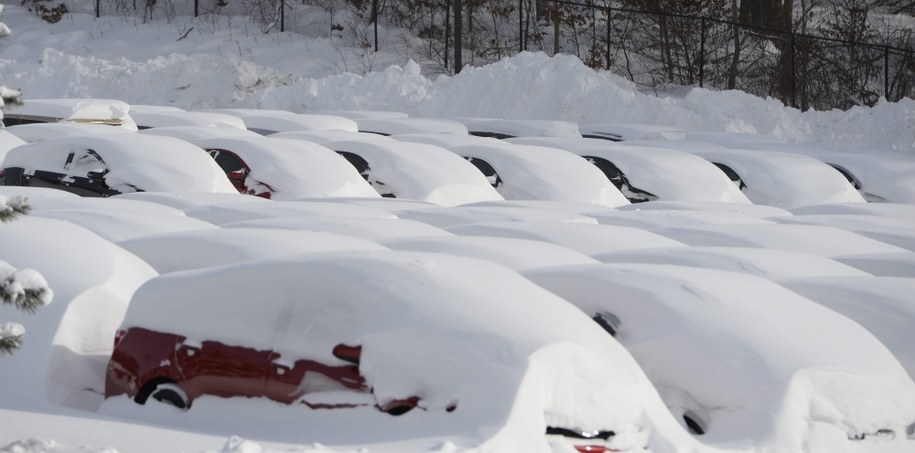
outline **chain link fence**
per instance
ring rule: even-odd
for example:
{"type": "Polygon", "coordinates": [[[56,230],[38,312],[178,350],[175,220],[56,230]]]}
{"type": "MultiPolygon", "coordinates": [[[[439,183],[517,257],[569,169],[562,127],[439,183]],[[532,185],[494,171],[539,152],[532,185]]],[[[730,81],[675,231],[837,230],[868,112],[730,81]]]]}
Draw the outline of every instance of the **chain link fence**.
{"type": "Polygon", "coordinates": [[[464,65],[480,66],[523,51],[542,51],[548,54],[573,54],[593,68],[610,70],[631,80],[641,91],[661,95],[684,96],[694,87],[741,90],[763,97],[772,97],[797,108],[823,110],[875,104],[881,97],[894,102],[905,97],[915,98],[915,56],[911,36],[894,45],[861,43],[753,27],[714,18],[627,9],[605,0],[601,4],[551,0],[60,0],[73,12],[171,21],[180,16],[219,15],[244,15],[256,21],[264,32],[289,31],[312,37],[329,39],[335,46],[358,49],[366,59],[379,50],[414,58],[432,72],[453,73],[464,65]]]}

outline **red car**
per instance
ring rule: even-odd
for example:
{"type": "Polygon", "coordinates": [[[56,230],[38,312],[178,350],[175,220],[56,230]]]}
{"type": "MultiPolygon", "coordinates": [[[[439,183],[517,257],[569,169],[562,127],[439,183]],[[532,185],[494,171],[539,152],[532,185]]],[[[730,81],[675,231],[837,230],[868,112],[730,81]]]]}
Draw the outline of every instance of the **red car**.
{"type": "MultiPolygon", "coordinates": [[[[293,362],[276,361],[280,355],[274,351],[229,345],[214,341],[193,342],[180,335],[134,327],[116,332],[114,351],[107,368],[105,398],[125,394],[144,405],[149,398],[187,410],[195,399],[203,395],[261,397],[288,404],[299,401],[314,409],[362,406],[366,398],[353,398],[353,402],[331,403],[308,400],[306,393],[340,390],[371,394],[357,368],[362,348],[339,345],[332,350],[333,355],[340,359],[340,363],[330,365],[311,360],[300,359],[293,362]]],[[[402,400],[394,400],[378,406],[380,410],[397,416],[415,408],[420,399],[412,397],[402,400]]]]}

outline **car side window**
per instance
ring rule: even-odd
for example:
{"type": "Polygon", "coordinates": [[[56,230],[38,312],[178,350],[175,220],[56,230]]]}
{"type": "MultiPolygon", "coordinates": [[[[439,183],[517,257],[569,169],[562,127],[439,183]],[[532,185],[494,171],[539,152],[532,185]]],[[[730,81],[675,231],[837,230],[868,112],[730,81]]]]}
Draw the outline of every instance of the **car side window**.
{"type": "Polygon", "coordinates": [[[342,156],[352,165],[356,168],[357,172],[367,180],[368,180],[369,176],[370,167],[368,163],[365,159],[358,155],[354,153],[343,151],[337,151],[342,156]]]}
{"type": "Polygon", "coordinates": [[[862,185],[858,179],[849,171],[845,168],[837,164],[827,163],[832,167],[844,176],[849,183],[857,190],[861,190],[862,185]]]}
{"type": "Polygon", "coordinates": [[[738,186],[741,191],[746,190],[747,186],[738,173],[728,166],[722,163],[716,162],[712,163],[717,167],[733,182],[738,186]]]}
{"type": "Polygon", "coordinates": [[[67,157],[64,168],[69,174],[86,175],[94,174],[97,176],[101,176],[107,173],[109,170],[106,163],[97,152],[91,149],[70,152],[67,157]]]}
{"type": "Polygon", "coordinates": [[[608,160],[600,157],[592,156],[581,156],[599,168],[605,175],[630,202],[637,203],[656,200],[657,196],[649,192],[636,187],[632,185],[624,173],[614,164],[608,160]]]}
{"type": "Polygon", "coordinates": [[[242,174],[246,173],[247,169],[243,162],[233,153],[219,149],[208,149],[207,151],[225,173],[230,174],[234,173],[238,174],[242,174]]]}
{"type": "Polygon", "coordinates": [[[492,186],[497,189],[501,186],[503,181],[491,164],[484,160],[479,158],[464,156],[464,158],[474,165],[477,169],[481,171],[492,186]]]}

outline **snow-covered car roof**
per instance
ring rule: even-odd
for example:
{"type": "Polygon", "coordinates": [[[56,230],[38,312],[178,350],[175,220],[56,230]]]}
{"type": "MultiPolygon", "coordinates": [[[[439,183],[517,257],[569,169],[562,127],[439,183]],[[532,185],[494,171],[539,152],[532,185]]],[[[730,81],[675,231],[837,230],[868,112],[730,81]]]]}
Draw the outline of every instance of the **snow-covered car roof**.
{"type": "Polygon", "coordinates": [[[797,215],[836,214],[855,214],[915,218],[915,204],[893,203],[831,203],[827,204],[805,206],[791,209],[790,212],[797,215]]]}
{"type": "Polygon", "coordinates": [[[191,269],[196,269],[293,254],[329,251],[354,250],[385,250],[387,248],[370,241],[335,233],[256,228],[216,228],[212,230],[179,231],[131,238],[117,244],[141,258],[162,274],[191,269]]]}
{"type": "Polygon", "coordinates": [[[219,205],[223,204],[256,203],[271,203],[271,200],[259,197],[254,197],[241,194],[236,191],[232,193],[182,192],[136,192],[117,195],[109,198],[114,199],[140,200],[158,204],[183,211],[193,207],[219,205]]]}
{"type": "Polygon", "coordinates": [[[187,126],[202,126],[225,127],[240,129],[246,129],[246,123],[240,117],[216,112],[202,112],[196,111],[192,112],[182,111],[145,111],[143,112],[132,112],[131,115],[137,124],[139,129],[144,129],[162,127],[187,126]]]}
{"type": "Polygon", "coordinates": [[[687,131],[685,134],[685,140],[711,143],[731,148],[741,148],[754,147],[758,145],[784,145],[785,141],[779,138],[769,135],[756,133],[749,133],[718,131],[687,131]]]}
{"type": "Polygon", "coordinates": [[[375,118],[407,118],[409,115],[403,112],[379,110],[333,110],[329,111],[319,111],[314,113],[340,116],[355,120],[375,118]]]}
{"type": "Polygon", "coordinates": [[[188,141],[192,141],[207,138],[251,137],[262,137],[262,135],[246,129],[240,129],[232,127],[194,126],[162,126],[138,131],[143,135],[153,135],[168,136],[188,141]]]}
{"type": "Polygon", "coordinates": [[[505,221],[484,223],[456,225],[444,229],[459,235],[510,237],[539,240],[549,242],[569,248],[590,256],[613,251],[640,248],[686,246],[682,242],[645,230],[623,226],[565,222],[516,222],[505,221]]]}
{"type": "Polygon", "coordinates": [[[53,138],[20,146],[9,152],[2,164],[4,168],[17,167],[42,170],[65,174],[75,173],[77,169],[71,169],[67,162],[71,153],[82,154],[76,156],[75,163],[90,150],[102,159],[91,164],[101,164],[109,171],[103,176],[108,186],[121,192],[150,191],[219,192],[233,193],[237,192],[218,165],[202,149],[182,140],[169,137],[134,134],[97,134],[53,138]]]}
{"type": "Polygon", "coordinates": [[[223,224],[222,228],[250,228],[302,230],[320,232],[327,232],[366,239],[372,241],[406,238],[437,236],[453,236],[453,234],[427,223],[403,218],[392,218],[325,216],[313,216],[311,217],[279,217],[247,220],[223,224]]]}
{"type": "Polygon", "coordinates": [[[866,276],[871,274],[857,268],[823,256],[805,252],[751,247],[733,247],[692,246],[688,247],[658,248],[626,250],[593,255],[597,260],[608,263],[634,263],[667,264],[706,268],[745,273],[772,280],[787,278],[830,276],[866,276]]]}
{"type": "Polygon", "coordinates": [[[9,150],[26,143],[22,138],[8,131],[8,128],[0,129],[0,163],[2,161],[9,150]]]}
{"type": "Polygon", "coordinates": [[[890,202],[915,204],[915,158],[907,153],[870,151],[866,152],[844,152],[809,149],[793,146],[784,145],[770,148],[774,150],[807,154],[836,168],[853,179],[853,184],[860,186],[859,190],[868,201],[890,202]]]}
{"type": "MultiPolygon", "coordinates": [[[[824,163],[811,157],[792,153],[768,152],[710,146],[703,149],[690,151],[703,158],[718,165],[723,164],[735,172],[746,185],[744,192],[753,203],[789,208],[815,204],[841,202],[864,202],[865,200],[840,172],[824,163]]],[[[673,144],[690,142],[661,141],[627,142],[636,146],[645,146],[647,150],[653,150],[668,143],[673,144]]]]}
{"type": "Polygon", "coordinates": [[[404,143],[393,140],[381,140],[359,141],[349,140],[325,142],[324,145],[336,151],[355,155],[364,160],[368,167],[364,174],[375,190],[382,194],[389,193],[398,198],[405,198],[426,201],[448,206],[480,201],[502,199],[483,174],[469,162],[450,152],[437,146],[414,143],[404,143]]]}
{"type": "Polygon", "coordinates": [[[614,207],[630,203],[599,169],[582,159],[560,150],[543,146],[519,145],[482,137],[467,136],[467,140],[458,140],[453,144],[449,143],[449,136],[439,134],[439,138],[432,134],[394,136],[395,139],[441,146],[472,162],[483,162],[494,170],[495,175],[486,175],[505,199],[518,199],[549,200],[595,204],[614,207]]]}
{"type": "Polygon", "coordinates": [[[902,252],[894,252],[863,254],[837,257],[836,260],[878,276],[904,277],[915,278],[915,253],[904,251],[902,252]]]}
{"type": "Polygon", "coordinates": [[[572,212],[557,211],[533,207],[509,206],[495,206],[472,204],[467,205],[433,208],[423,208],[412,210],[402,210],[397,212],[397,217],[405,219],[411,219],[440,227],[448,227],[457,225],[496,222],[568,222],[594,224],[598,223],[593,217],[572,212]]]}
{"type": "MultiPolygon", "coordinates": [[[[110,241],[116,242],[140,236],[177,231],[191,231],[204,230],[211,231],[217,228],[212,224],[202,220],[186,216],[182,213],[178,215],[161,213],[151,210],[116,210],[114,205],[106,208],[100,207],[93,209],[80,208],[60,209],[46,209],[34,210],[31,214],[39,217],[54,218],[74,223],[82,226],[110,241]]],[[[147,204],[137,200],[136,203],[147,204]]]]}
{"type": "Polygon", "coordinates": [[[705,201],[740,203],[749,203],[747,197],[717,168],[705,160],[695,156],[673,150],[656,148],[648,150],[591,138],[565,138],[521,137],[507,140],[514,143],[532,144],[559,148],[581,156],[592,156],[607,160],[622,171],[632,186],[651,193],[661,200],[705,201]]]}
{"type": "Polygon", "coordinates": [[[832,215],[798,215],[777,219],[779,223],[792,224],[821,225],[840,228],[915,252],[915,218],[865,215],[848,215],[834,214],[832,215]]]}
{"type": "Polygon", "coordinates": [[[468,135],[467,127],[462,123],[452,120],[440,118],[431,118],[407,117],[405,118],[362,118],[356,119],[359,131],[368,132],[386,135],[416,133],[431,133],[461,135],[468,135]]]}
{"type": "Polygon", "coordinates": [[[68,122],[106,124],[117,126],[130,130],[137,131],[137,126],[129,114],[130,106],[126,102],[110,99],[74,99],[68,98],[46,99],[35,99],[29,98],[20,105],[9,105],[4,108],[4,115],[8,117],[22,116],[31,119],[38,119],[48,122],[68,122]]]}
{"type": "Polygon", "coordinates": [[[394,214],[375,208],[349,203],[332,203],[316,201],[271,201],[267,203],[242,203],[203,204],[183,209],[188,216],[195,217],[219,225],[246,220],[269,218],[300,217],[344,217],[367,218],[397,218],[394,214]]]}
{"type": "Polygon", "coordinates": [[[736,213],[766,219],[774,217],[790,216],[792,212],[785,209],[772,206],[746,203],[713,202],[691,201],[663,201],[659,200],[645,203],[640,203],[627,206],[622,206],[616,209],[626,211],[661,210],[704,211],[730,213],[736,213]]]}
{"type": "Polygon", "coordinates": [[[906,250],[901,248],[839,228],[817,225],[763,224],[745,224],[737,225],[715,224],[664,228],[653,230],[655,232],[693,246],[723,246],[756,247],[802,251],[833,258],[862,254],[901,252],[906,250]]]}
{"type": "MultiPolygon", "coordinates": [[[[190,341],[210,340],[273,351],[285,359],[305,358],[325,363],[341,363],[331,352],[338,343],[362,347],[359,370],[379,400],[419,394],[422,417],[437,426],[453,425],[459,419],[480,429],[509,430],[502,441],[494,433],[486,448],[504,449],[506,443],[546,451],[545,425],[561,422],[582,430],[609,429],[617,433],[612,442],[624,445],[642,431],[652,431],[660,400],[630,356],[592,321],[573,306],[504,267],[485,261],[439,254],[385,251],[315,253],[163,275],[151,280],[135,293],[121,328],[138,327],[186,335],[190,341]]],[[[399,418],[347,417],[350,429],[383,428],[401,432],[399,418]]]]}
{"type": "Polygon", "coordinates": [[[499,138],[533,136],[560,137],[580,137],[578,124],[570,121],[550,120],[518,119],[471,118],[454,118],[455,120],[464,124],[471,134],[499,138]]]}
{"type": "Polygon", "coordinates": [[[685,130],[673,127],[651,124],[627,123],[591,123],[578,126],[582,137],[597,138],[614,141],[643,140],[685,140],[685,130]]]}
{"type": "Polygon", "coordinates": [[[442,236],[404,238],[385,241],[380,243],[394,250],[443,253],[482,259],[495,262],[517,271],[527,270],[542,267],[576,264],[598,263],[595,259],[574,250],[554,244],[536,240],[502,237],[446,235],[442,236]]]}
{"type": "Polygon", "coordinates": [[[843,276],[823,276],[787,279],[777,282],[789,289],[850,318],[870,331],[892,352],[906,370],[911,378],[915,379],[915,345],[912,341],[912,326],[915,322],[915,306],[912,302],[912,296],[915,292],[915,278],[864,276],[855,277],[843,276]]]}
{"type": "Polygon", "coordinates": [[[265,135],[281,132],[301,130],[313,131],[332,130],[357,131],[358,127],[355,121],[341,116],[318,114],[302,114],[284,111],[274,110],[244,109],[216,109],[207,111],[238,116],[242,119],[248,129],[265,135]]]}
{"type": "Polygon", "coordinates": [[[329,130],[327,131],[295,131],[279,132],[275,134],[271,134],[271,138],[286,138],[304,140],[309,141],[323,145],[337,141],[381,141],[390,142],[394,141],[392,138],[378,134],[366,132],[358,132],[338,130],[329,130]]]}
{"type": "Polygon", "coordinates": [[[272,199],[281,200],[291,200],[308,197],[379,197],[378,193],[374,190],[347,160],[335,152],[321,145],[301,140],[258,137],[236,137],[232,138],[207,138],[190,141],[195,145],[208,150],[225,150],[237,155],[250,170],[244,183],[252,190],[256,186],[264,186],[270,190],[272,199]]]}
{"type": "Polygon", "coordinates": [[[110,134],[132,134],[136,132],[121,128],[111,127],[102,125],[73,123],[31,123],[11,126],[4,128],[5,131],[20,138],[25,142],[31,143],[51,138],[73,135],[110,134]]]}
{"type": "Polygon", "coordinates": [[[651,230],[657,228],[703,224],[744,224],[775,223],[771,220],[746,214],[740,212],[726,211],[672,210],[656,209],[647,209],[645,210],[622,210],[607,212],[588,213],[588,215],[597,219],[598,223],[627,226],[651,230]]]}
{"type": "Polygon", "coordinates": [[[766,442],[771,447],[788,451],[801,451],[811,431],[819,429],[810,420],[831,424],[836,431],[828,435],[839,446],[860,435],[873,449],[883,445],[880,430],[893,430],[888,437],[904,443],[903,433],[915,418],[915,385],[893,354],[870,333],[855,322],[766,279],[743,274],[681,266],[638,264],[602,264],[559,267],[524,272],[525,276],[576,305],[590,316],[601,315],[614,329],[620,342],[633,354],[675,414],[688,416],[705,431],[704,441],[722,444],[766,442]]]}

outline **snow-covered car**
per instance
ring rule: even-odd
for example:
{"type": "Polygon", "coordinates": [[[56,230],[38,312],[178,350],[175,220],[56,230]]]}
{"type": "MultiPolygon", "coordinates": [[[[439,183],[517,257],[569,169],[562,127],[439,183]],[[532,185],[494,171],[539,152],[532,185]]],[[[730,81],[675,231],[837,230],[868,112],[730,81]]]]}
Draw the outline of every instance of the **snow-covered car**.
{"type": "Polygon", "coordinates": [[[641,202],[657,200],[698,201],[749,203],[747,197],[718,169],[705,160],[689,154],[667,149],[657,148],[649,150],[592,138],[519,137],[508,140],[509,142],[553,147],[565,150],[582,157],[596,166],[631,202],[641,202]]]}
{"type": "Polygon", "coordinates": [[[449,150],[467,160],[479,169],[487,178],[496,190],[507,200],[547,200],[594,204],[613,207],[630,204],[623,194],[594,166],[582,159],[564,151],[549,147],[508,143],[496,139],[472,136],[454,138],[441,134],[408,134],[393,136],[397,140],[435,145],[449,150]]]}
{"type": "MultiPolygon", "coordinates": [[[[275,218],[316,217],[334,218],[339,217],[389,219],[396,219],[395,215],[381,209],[349,203],[323,202],[321,198],[291,201],[279,200],[264,203],[232,202],[228,201],[217,204],[203,204],[187,207],[183,209],[186,215],[198,218],[217,225],[250,220],[275,218]]],[[[262,200],[260,197],[243,197],[262,200]]]]}
{"type": "Polygon", "coordinates": [[[580,125],[579,129],[582,136],[586,138],[594,138],[608,140],[616,142],[634,140],[685,140],[685,131],[678,128],[651,124],[629,123],[590,123],[588,124],[580,125]]]}
{"type": "Polygon", "coordinates": [[[246,130],[246,123],[240,117],[227,114],[214,112],[186,111],[173,111],[143,110],[139,111],[132,107],[131,115],[137,124],[139,130],[161,127],[192,126],[217,127],[226,127],[246,130]]]}
{"type": "Polygon", "coordinates": [[[905,153],[871,150],[842,151],[813,146],[785,143],[773,137],[755,134],[723,133],[725,132],[688,133],[690,140],[702,140],[731,148],[749,149],[770,152],[785,152],[809,156],[828,164],[841,173],[861,194],[867,201],[910,203],[915,202],[915,159],[905,153]]]}
{"type": "MultiPolygon", "coordinates": [[[[211,396],[256,396],[300,407],[303,421],[335,411],[353,411],[345,422],[349,430],[376,429],[399,432],[427,418],[441,435],[459,419],[491,433],[480,448],[491,452],[521,447],[526,451],[547,451],[551,442],[573,452],[638,450],[683,436],[673,431],[656,394],[630,356],[596,324],[571,305],[506,268],[486,261],[439,254],[385,252],[332,252],[258,261],[158,276],[136,291],[117,335],[106,378],[106,405],[161,402],[194,412],[224,405],[239,398],[215,398],[211,396]],[[393,424],[390,417],[370,416],[376,408],[397,414],[413,408],[410,419],[393,424]],[[466,285],[467,280],[499,284],[466,285]]],[[[452,429],[463,433],[468,423],[462,422],[452,429]]]]}
{"type": "Polygon", "coordinates": [[[774,219],[778,222],[785,224],[821,225],[843,229],[915,252],[915,218],[868,215],[848,215],[834,214],[812,215],[796,215],[774,219]]]}
{"type": "Polygon", "coordinates": [[[907,252],[905,249],[843,229],[819,225],[787,224],[707,224],[655,229],[654,232],[693,246],[759,247],[807,252],[835,259],[849,256],[869,254],[907,252]]]}
{"type": "Polygon", "coordinates": [[[495,222],[461,224],[444,228],[455,234],[465,236],[490,236],[520,238],[544,241],[563,246],[592,257],[604,253],[622,250],[658,247],[671,247],[686,246],[682,242],[648,231],[636,228],[612,225],[593,224],[577,222],[526,222],[501,221],[495,222]]]}
{"type": "Polygon", "coordinates": [[[906,153],[871,151],[848,152],[832,151],[795,145],[756,145],[752,149],[803,154],[817,159],[831,166],[841,173],[862,195],[868,201],[876,202],[915,203],[915,159],[906,153]]]}
{"type": "Polygon", "coordinates": [[[915,345],[912,341],[911,327],[915,321],[915,306],[912,302],[912,296],[915,292],[915,279],[909,278],[869,276],[815,276],[799,277],[778,280],[779,284],[851,319],[867,329],[889,349],[907,371],[910,377],[915,379],[915,345]]]}
{"type": "Polygon", "coordinates": [[[239,193],[280,200],[290,200],[308,197],[379,197],[377,193],[343,157],[326,147],[302,140],[256,137],[236,137],[232,138],[207,138],[190,141],[195,145],[205,149],[226,174],[239,193]]]}
{"type": "Polygon", "coordinates": [[[444,253],[481,259],[498,263],[516,271],[520,271],[542,267],[576,264],[597,263],[598,261],[574,250],[547,242],[527,239],[500,237],[443,235],[437,236],[413,237],[382,241],[381,244],[394,250],[444,253]]]}
{"type": "Polygon", "coordinates": [[[386,250],[386,248],[371,241],[337,233],[271,228],[236,227],[232,228],[216,228],[209,230],[187,230],[140,236],[121,241],[117,244],[144,260],[161,274],[222,265],[278,256],[315,252],[350,250],[386,250]]]}
{"type": "Polygon", "coordinates": [[[581,214],[534,207],[518,206],[498,206],[471,204],[466,205],[431,208],[410,209],[398,211],[397,216],[402,219],[410,219],[422,222],[442,228],[460,225],[499,222],[538,223],[565,222],[593,224],[598,223],[592,216],[581,214]]]}
{"type": "Polygon", "coordinates": [[[608,263],[632,263],[663,264],[698,267],[745,273],[772,280],[791,278],[818,277],[849,277],[870,276],[867,272],[824,256],[796,251],[751,247],[717,247],[692,246],[688,247],[658,248],[627,250],[594,255],[597,260],[608,263]]]}
{"type": "Polygon", "coordinates": [[[361,118],[356,120],[360,132],[367,132],[385,135],[420,133],[450,134],[453,135],[467,135],[468,131],[467,127],[461,123],[453,120],[437,118],[407,117],[405,118],[361,118]]]}
{"type": "Polygon", "coordinates": [[[331,232],[349,237],[360,238],[376,242],[395,239],[419,237],[453,236],[454,235],[439,228],[424,222],[402,218],[361,217],[321,215],[322,216],[312,216],[276,217],[238,221],[221,224],[222,228],[247,228],[331,232]]]}
{"type": "Polygon", "coordinates": [[[735,182],[753,203],[776,206],[788,209],[806,205],[826,203],[865,202],[864,198],[842,174],[832,167],[814,158],[799,154],[772,151],[764,152],[746,149],[733,149],[709,143],[688,141],[639,140],[626,143],[635,146],[644,147],[646,152],[659,148],[675,149],[689,152],[705,159],[719,167],[731,180],[735,182]]]}
{"type": "Polygon", "coordinates": [[[259,109],[214,109],[205,111],[237,116],[241,118],[249,130],[265,135],[288,131],[310,131],[339,130],[356,132],[358,128],[357,123],[350,119],[339,116],[318,114],[301,114],[288,111],[259,109]]]}
{"type": "Polygon", "coordinates": [[[476,118],[455,118],[455,120],[464,124],[471,135],[502,139],[514,137],[538,136],[549,137],[581,137],[578,124],[570,121],[548,120],[516,119],[476,118]]]}
{"type": "Polygon", "coordinates": [[[338,139],[348,135],[341,133],[328,135],[320,134],[283,134],[283,138],[295,138],[315,142],[334,150],[348,160],[379,194],[386,197],[428,201],[447,206],[483,201],[504,199],[474,165],[451,152],[438,146],[416,143],[401,142],[378,134],[361,133],[351,138],[338,139]]]}
{"type": "Polygon", "coordinates": [[[247,137],[262,137],[262,135],[246,129],[240,129],[232,127],[190,126],[163,126],[154,128],[145,129],[138,132],[143,135],[152,135],[169,136],[191,142],[197,140],[208,138],[224,138],[247,137]]]}
{"type": "Polygon", "coordinates": [[[7,126],[34,123],[52,123],[61,122],[94,124],[116,126],[129,130],[136,131],[137,127],[129,112],[130,106],[123,101],[108,99],[82,99],[61,98],[57,99],[28,99],[21,105],[9,105],[4,108],[3,124],[7,126]]]}
{"type": "Polygon", "coordinates": [[[765,279],[744,274],[682,266],[622,263],[555,267],[527,271],[522,274],[577,306],[603,326],[633,354],[680,422],[709,446],[741,450],[804,451],[809,438],[814,435],[836,451],[904,451],[915,442],[909,438],[915,422],[915,384],[890,350],[858,323],[765,279]]]}
{"type": "Polygon", "coordinates": [[[63,122],[57,123],[29,123],[5,127],[4,130],[27,143],[37,142],[42,140],[64,136],[79,135],[104,134],[133,134],[136,132],[125,129],[99,125],[75,123],[63,122]]]}
{"type": "Polygon", "coordinates": [[[109,196],[128,192],[151,191],[204,192],[236,192],[223,171],[203,150],[187,142],[175,138],[132,134],[95,134],[79,136],[65,136],[19,146],[8,153],[2,164],[6,185],[50,187],[62,189],[86,196],[109,196]]]}

